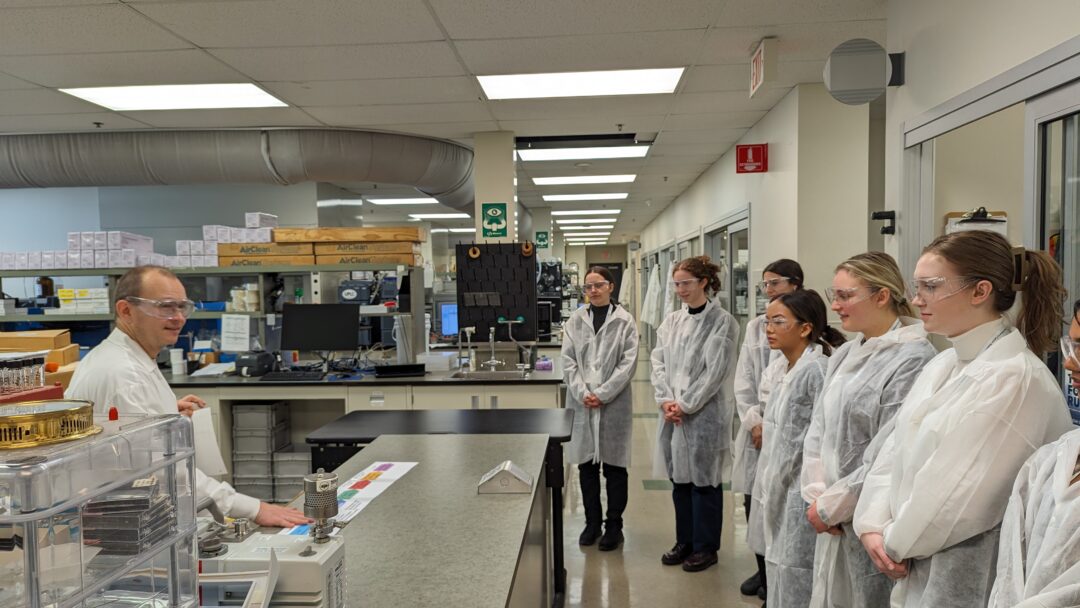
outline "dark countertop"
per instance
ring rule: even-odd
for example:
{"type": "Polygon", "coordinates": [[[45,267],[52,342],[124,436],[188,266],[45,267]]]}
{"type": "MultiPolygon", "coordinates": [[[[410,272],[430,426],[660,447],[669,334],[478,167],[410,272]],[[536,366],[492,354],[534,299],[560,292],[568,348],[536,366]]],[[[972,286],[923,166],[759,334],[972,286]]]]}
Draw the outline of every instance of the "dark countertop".
{"type": "Polygon", "coordinates": [[[353,411],[318,429],[307,436],[307,444],[329,444],[370,443],[382,435],[505,434],[543,434],[560,443],[570,441],[574,412],[566,409],[508,409],[504,410],[443,410],[353,411]]]}

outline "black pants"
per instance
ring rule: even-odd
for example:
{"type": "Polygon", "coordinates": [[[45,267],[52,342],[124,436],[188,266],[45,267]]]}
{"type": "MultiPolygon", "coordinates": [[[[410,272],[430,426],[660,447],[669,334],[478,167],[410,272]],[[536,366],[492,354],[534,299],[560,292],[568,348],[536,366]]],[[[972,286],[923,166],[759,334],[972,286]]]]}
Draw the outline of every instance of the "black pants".
{"type": "MultiPolygon", "coordinates": [[[[606,486],[608,506],[606,524],[608,528],[621,530],[623,525],[622,516],[628,502],[628,472],[626,468],[602,463],[606,486]]],[[[600,493],[600,464],[587,463],[578,465],[581,490],[587,525],[599,526],[604,519],[600,493]]]]}
{"type": "MultiPolygon", "coordinates": [[[[755,554],[758,567],[758,574],[761,581],[761,585],[767,587],[766,578],[766,573],[765,560],[764,556],[755,554]]],[[[752,498],[750,494],[744,494],[744,508],[748,523],[750,515],[752,502],[752,498]]]]}
{"type": "Polygon", "coordinates": [[[721,486],[698,486],[688,483],[684,484],[674,483],[672,494],[676,517],[676,543],[691,546],[694,552],[703,552],[710,553],[719,551],[722,526],[723,508],[723,492],[721,486]]]}

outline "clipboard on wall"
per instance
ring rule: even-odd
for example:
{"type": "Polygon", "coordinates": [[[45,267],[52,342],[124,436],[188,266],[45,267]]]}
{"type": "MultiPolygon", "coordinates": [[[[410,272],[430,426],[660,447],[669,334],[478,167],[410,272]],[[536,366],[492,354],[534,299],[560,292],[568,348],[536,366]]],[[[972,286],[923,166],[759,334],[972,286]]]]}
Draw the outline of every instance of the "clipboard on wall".
{"type": "Polygon", "coordinates": [[[965,212],[950,212],[945,215],[945,234],[974,230],[990,230],[1008,238],[1008,222],[1007,213],[1003,211],[989,211],[984,207],[980,207],[971,211],[965,212]]]}

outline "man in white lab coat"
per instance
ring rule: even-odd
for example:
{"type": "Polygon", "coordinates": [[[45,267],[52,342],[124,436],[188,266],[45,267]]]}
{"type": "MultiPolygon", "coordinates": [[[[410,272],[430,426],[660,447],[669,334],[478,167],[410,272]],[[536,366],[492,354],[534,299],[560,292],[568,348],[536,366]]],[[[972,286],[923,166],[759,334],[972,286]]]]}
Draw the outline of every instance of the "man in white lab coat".
{"type": "MultiPolygon", "coordinates": [[[[179,413],[190,416],[194,411],[205,406],[205,402],[191,394],[178,400],[157,366],[156,357],[162,348],[174,344],[193,307],[181,282],[170,270],[156,266],[142,266],[129,271],[117,282],[115,307],[116,327],[106,340],[92,350],[80,363],[65,394],[67,398],[93,401],[96,417],[103,418],[114,405],[120,416],[141,416],[179,413]]],[[[209,496],[225,516],[247,518],[262,526],[288,527],[308,522],[298,510],[261,502],[255,498],[241,494],[229,485],[206,476],[196,469],[197,500],[209,496]]]]}

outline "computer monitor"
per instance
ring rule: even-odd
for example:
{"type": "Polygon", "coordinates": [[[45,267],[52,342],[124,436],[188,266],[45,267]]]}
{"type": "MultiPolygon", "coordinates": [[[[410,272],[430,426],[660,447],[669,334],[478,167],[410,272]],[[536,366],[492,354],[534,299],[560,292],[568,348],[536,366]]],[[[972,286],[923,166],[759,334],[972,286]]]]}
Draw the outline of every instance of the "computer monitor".
{"type": "Polygon", "coordinates": [[[281,345],[282,350],[317,351],[353,351],[359,347],[359,308],[354,304],[284,304],[283,311],[281,345]]]}
{"type": "Polygon", "coordinates": [[[445,338],[453,337],[457,337],[458,333],[458,309],[456,303],[445,302],[438,304],[438,311],[440,331],[440,335],[445,338]]]}

